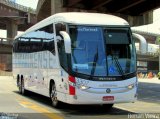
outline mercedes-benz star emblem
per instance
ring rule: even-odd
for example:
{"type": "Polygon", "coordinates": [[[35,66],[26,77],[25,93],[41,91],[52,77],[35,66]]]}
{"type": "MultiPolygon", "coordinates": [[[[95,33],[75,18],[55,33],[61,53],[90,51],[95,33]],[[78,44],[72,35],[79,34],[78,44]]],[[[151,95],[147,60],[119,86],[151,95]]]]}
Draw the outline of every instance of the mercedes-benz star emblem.
{"type": "Polygon", "coordinates": [[[106,90],[106,93],[110,93],[111,91],[108,87],[106,90]]]}

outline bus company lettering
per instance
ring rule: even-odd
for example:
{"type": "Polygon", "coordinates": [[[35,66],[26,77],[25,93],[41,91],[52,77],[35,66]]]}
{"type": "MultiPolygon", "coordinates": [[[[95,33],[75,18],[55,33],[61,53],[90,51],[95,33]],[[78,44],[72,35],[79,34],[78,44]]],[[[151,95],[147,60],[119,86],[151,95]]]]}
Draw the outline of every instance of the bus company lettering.
{"type": "Polygon", "coordinates": [[[117,79],[115,78],[99,78],[99,80],[104,80],[115,81],[117,79]]]}
{"type": "Polygon", "coordinates": [[[79,28],[78,31],[79,31],[92,32],[97,32],[99,30],[96,28],[89,28],[83,27],[85,28],[79,28]]]}
{"type": "Polygon", "coordinates": [[[51,55],[53,54],[49,54],[51,53],[46,51],[44,52],[39,52],[32,54],[34,53],[26,54],[22,53],[14,54],[15,60],[13,60],[13,67],[16,68],[45,68],[43,69],[47,68],[51,68],[50,69],[54,68],[56,63],[56,59],[51,55]]]}
{"type": "Polygon", "coordinates": [[[119,87],[117,85],[109,84],[102,84],[98,86],[101,87],[115,87],[113,88],[119,87]]]}

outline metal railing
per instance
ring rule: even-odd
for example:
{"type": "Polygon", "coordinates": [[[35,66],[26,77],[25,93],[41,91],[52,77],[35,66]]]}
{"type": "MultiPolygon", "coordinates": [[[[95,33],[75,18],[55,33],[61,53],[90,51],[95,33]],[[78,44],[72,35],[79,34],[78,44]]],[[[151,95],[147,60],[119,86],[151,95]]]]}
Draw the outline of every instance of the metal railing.
{"type": "Polygon", "coordinates": [[[5,38],[0,38],[0,44],[8,45],[12,45],[13,41],[13,39],[5,38]]]}
{"type": "Polygon", "coordinates": [[[27,12],[28,13],[36,14],[36,10],[29,7],[28,7],[21,5],[9,0],[0,0],[0,3],[5,4],[7,6],[12,7],[21,11],[27,12]]]}
{"type": "Polygon", "coordinates": [[[151,56],[154,57],[158,57],[159,56],[159,52],[150,52],[142,53],[140,50],[136,50],[136,54],[143,55],[151,56]]]}

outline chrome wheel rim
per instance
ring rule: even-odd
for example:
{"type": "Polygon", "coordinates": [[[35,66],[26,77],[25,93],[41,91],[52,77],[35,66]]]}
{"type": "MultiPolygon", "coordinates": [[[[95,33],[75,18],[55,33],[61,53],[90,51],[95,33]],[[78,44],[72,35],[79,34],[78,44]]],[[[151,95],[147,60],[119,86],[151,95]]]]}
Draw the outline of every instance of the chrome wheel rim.
{"type": "Polygon", "coordinates": [[[24,80],[22,80],[21,87],[22,94],[24,94],[24,80]]]}
{"type": "Polygon", "coordinates": [[[53,106],[56,106],[58,102],[57,99],[56,88],[54,84],[52,85],[51,98],[53,106]]]}
{"type": "Polygon", "coordinates": [[[18,86],[20,94],[22,90],[21,86],[22,88],[21,83],[19,79],[18,86]]]}

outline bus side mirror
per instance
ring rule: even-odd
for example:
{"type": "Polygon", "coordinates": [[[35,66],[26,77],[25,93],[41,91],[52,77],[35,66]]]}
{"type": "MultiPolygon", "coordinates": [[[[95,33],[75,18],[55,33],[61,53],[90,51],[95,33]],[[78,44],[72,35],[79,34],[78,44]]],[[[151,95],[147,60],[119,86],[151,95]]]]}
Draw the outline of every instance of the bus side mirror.
{"type": "Polygon", "coordinates": [[[64,31],[60,31],[60,33],[62,36],[64,40],[65,50],[65,52],[70,54],[71,52],[71,41],[70,37],[68,33],[64,31]]]}

